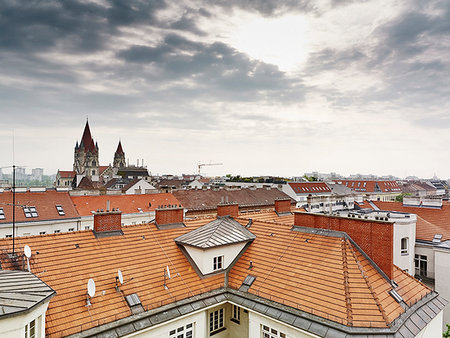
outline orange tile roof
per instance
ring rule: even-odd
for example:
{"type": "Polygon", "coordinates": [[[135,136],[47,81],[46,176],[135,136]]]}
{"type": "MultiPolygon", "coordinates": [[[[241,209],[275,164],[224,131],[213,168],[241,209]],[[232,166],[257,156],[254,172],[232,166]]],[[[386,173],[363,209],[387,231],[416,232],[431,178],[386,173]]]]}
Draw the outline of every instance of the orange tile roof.
{"type": "MultiPolygon", "coordinates": [[[[73,218],[78,218],[79,215],[73,204],[68,192],[59,192],[52,190],[48,190],[44,192],[16,192],[16,205],[35,206],[39,217],[26,218],[24,212],[21,207],[16,207],[16,222],[24,222],[50,220],[57,220],[73,218]],[[64,211],[65,215],[61,216],[56,208],[56,205],[61,205],[64,211]]],[[[4,192],[0,194],[0,208],[3,208],[6,219],[0,220],[0,223],[12,223],[12,202],[13,196],[12,192],[4,192]]]]}
{"type": "Polygon", "coordinates": [[[290,182],[292,183],[288,183],[292,189],[293,189],[296,194],[310,194],[327,193],[331,193],[331,190],[326,183],[322,182],[304,182],[300,183],[290,182]]]}
{"type": "Polygon", "coordinates": [[[396,192],[400,193],[401,189],[395,181],[370,180],[334,180],[336,183],[344,185],[349,188],[355,191],[362,192],[375,192],[376,184],[380,188],[381,192],[396,192]]]}
{"type": "Polygon", "coordinates": [[[74,171],[63,171],[59,170],[58,172],[60,176],[60,177],[69,178],[74,178],[76,176],[76,172],[74,171]]]}
{"type": "Polygon", "coordinates": [[[110,167],[108,166],[99,166],[99,173],[100,175],[103,174],[104,171],[110,167]]]}
{"type": "Polygon", "coordinates": [[[141,208],[143,212],[150,212],[155,210],[159,205],[175,205],[179,206],[181,203],[170,193],[163,193],[159,194],[151,194],[129,195],[111,195],[89,196],[71,196],[73,203],[81,216],[91,216],[93,211],[100,209],[106,210],[107,202],[109,200],[111,209],[118,208],[125,214],[136,213],[140,212],[137,208],[141,208]]]}
{"type": "Polygon", "coordinates": [[[373,203],[382,210],[387,210],[403,212],[412,213],[417,215],[416,232],[416,239],[432,241],[435,234],[443,234],[442,241],[449,240],[450,238],[450,203],[444,201],[441,209],[434,208],[418,207],[405,206],[400,202],[386,202],[374,201],[373,203]]]}
{"type": "MultiPolygon", "coordinates": [[[[320,316],[345,325],[368,327],[386,327],[405,310],[388,293],[392,288],[387,280],[383,278],[365,257],[347,240],[337,237],[329,237],[291,231],[283,224],[256,222],[248,229],[256,235],[256,239],[231,270],[229,276],[229,286],[238,289],[247,275],[257,276],[249,291],[250,293],[320,316]],[[248,269],[250,259],[253,264],[252,271],[248,269]]],[[[401,290],[413,290],[421,294],[431,293],[430,289],[411,278],[404,278],[405,272],[397,269],[395,279],[401,290]]],[[[409,296],[408,300],[412,303],[421,299],[409,296]]]]}
{"type": "MultiPolygon", "coordinates": [[[[193,221],[185,221],[186,228],[177,228],[160,231],[152,224],[123,227],[124,235],[97,239],[91,231],[87,231],[18,238],[16,244],[20,252],[26,243],[32,248],[31,270],[57,292],[47,311],[46,334],[52,337],[68,335],[130,316],[131,312],[122,295],[137,293],[146,311],[224,286],[224,273],[201,279],[176,244],[173,239],[212,221],[206,218],[193,221]],[[95,279],[97,292],[90,308],[86,307],[86,285],[89,278],[95,279]],[[120,287],[122,294],[115,290],[115,277],[119,268],[123,272],[126,283],[120,287]],[[175,277],[168,281],[169,290],[163,288],[163,271],[167,264],[175,277]]],[[[254,221],[249,230],[257,237],[229,272],[229,288],[238,289],[249,273],[257,277],[248,293],[349,326],[385,328],[405,310],[387,293],[392,288],[367,259],[347,239],[293,231],[284,224],[270,222],[254,221]],[[253,263],[252,271],[248,269],[250,259],[253,263]]],[[[419,297],[432,291],[399,269],[395,269],[395,280],[399,285],[398,290],[409,304],[414,304],[419,297]]],[[[1,239],[0,244],[0,253],[11,249],[11,240],[1,239]]],[[[1,254],[2,266],[6,269],[10,268],[7,260],[1,254]]],[[[240,224],[246,225],[249,220],[239,217],[240,224]]]]}
{"type": "MultiPolygon", "coordinates": [[[[172,239],[197,227],[199,223],[191,222],[187,227],[160,231],[153,225],[144,225],[123,227],[124,235],[99,239],[94,236],[92,231],[83,231],[31,237],[21,237],[16,239],[17,251],[23,251],[24,244],[32,248],[31,271],[55,290],[57,294],[50,303],[46,317],[46,334],[52,337],[65,336],[132,315],[123,295],[137,293],[146,311],[154,308],[215,289],[222,287],[224,282],[224,274],[212,276],[206,279],[201,279],[190,265],[186,258],[172,239]],[[96,286],[96,295],[91,300],[92,306],[87,309],[86,304],[87,283],[90,278],[94,279],[96,286]],[[165,290],[163,286],[164,280],[163,270],[167,265],[170,269],[173,275],[180,274],[167,282],[169,289],[165,290]],[[120,286],[121,294],[115,290],[115,279],[118,269],[122,271],[126,284],[120,286]]],[[[0,250],[6,251],[11,245],[11,240],[0,240],[0,250]]],[[[3,268],[9,268],[3,260],[3,268]]]]}

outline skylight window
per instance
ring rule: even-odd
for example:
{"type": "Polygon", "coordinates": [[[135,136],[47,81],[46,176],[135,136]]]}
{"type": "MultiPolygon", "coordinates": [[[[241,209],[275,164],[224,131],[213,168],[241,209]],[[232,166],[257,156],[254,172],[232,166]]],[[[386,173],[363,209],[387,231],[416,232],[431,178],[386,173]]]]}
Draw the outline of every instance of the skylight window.
{"type": "Polygon", "coordinates": [[[36,209],[36,207],[32,206],[28,206],[30,207],[24,207],[23,210],[26,218],[36,218],[38,217],[38,213],[36,209]]]}
{"type": "Polygon", "coordinates": [[[2,220],[6,218],[4,212],[3,208],[0,208],[0,220],[2,220]]]}
{"type": "Polygon", "coordinates": [[[62,206],[60,205],[56,205],[56,209],[57,209],[59,215],[61,216],[65,216],[65,213],[62,206]]]}

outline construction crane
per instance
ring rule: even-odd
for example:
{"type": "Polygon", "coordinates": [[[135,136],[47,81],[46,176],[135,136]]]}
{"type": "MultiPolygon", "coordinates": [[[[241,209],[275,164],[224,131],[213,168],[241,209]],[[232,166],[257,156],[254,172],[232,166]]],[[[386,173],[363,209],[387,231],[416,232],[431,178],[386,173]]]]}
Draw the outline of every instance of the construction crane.
{"type": "Polygon", "coordinates": [[[201,168],[205,166],[210,166],[223,165],[223,163],[204,163],[200,164],[199,162],[198,167],[198,174],[199,176],[201,172],[201,168]]]}

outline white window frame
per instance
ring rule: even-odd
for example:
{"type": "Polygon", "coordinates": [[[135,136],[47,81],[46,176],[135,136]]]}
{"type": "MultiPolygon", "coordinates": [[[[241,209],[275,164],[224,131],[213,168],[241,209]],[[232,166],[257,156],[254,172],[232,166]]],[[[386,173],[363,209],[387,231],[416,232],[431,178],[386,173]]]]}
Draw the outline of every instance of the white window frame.
{"type": "Polygon", "coordinates": [[[225,308],[221,308],[214,311],[210,312],[209,317],[209,330],[210,336],[215,334],[216,333],[223,330],[225,327],[225,308]]]}
{"type": "Polygon", "coordinates": [[[405,237],[401,239],[401,255],[408,255],[409,253],[409,238],[407,237],[405,237]],[[403,243],[404,244],[405,242],[405,247],[404,247],[403,243]]]}
{"type": "Polygon", "coordinates": [[[175,329],[169,331],[169,338],[191,338],[195,336],[195,322],[191,323],[189,323],[185,325],[179,327],[175,329]]]}
{"type": "Polygon", "coordinates": [[[37,338],[39,337],[38,328],[38,323],[37,319],[35,319],[25,325],[25,338],[37,338]]]}
{"type": "Polygon", "coordinates": [[[272,328],[267,325],[261,324],[261,337],[264,338],[287,338],[287,336],[285,333],[281,332],[277,329],[272,328]]]}
{"type": "Polygon", "coordinates": [[[224,264],[224,255],[220,256],[213,257],[213,271],[218,271],[223,269],[224,264]]]}

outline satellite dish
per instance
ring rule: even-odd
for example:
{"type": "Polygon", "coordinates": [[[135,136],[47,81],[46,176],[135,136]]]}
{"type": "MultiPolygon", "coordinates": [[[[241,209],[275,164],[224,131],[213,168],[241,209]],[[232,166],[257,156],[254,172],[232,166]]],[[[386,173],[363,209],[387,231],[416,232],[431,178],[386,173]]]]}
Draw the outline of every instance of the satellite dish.
{"type": "Polygon", "coordinates": [[[118,277],[120,284],[123,284],[124,282],[123,275],[120,269],[118,271],[118,277]]]}
{"type": "Polygon", "coordinates": [[[171,278],[170,271],[168,266],[166,266],[167,276],[169,279],[171,278]]]}
{"type": "Polygon", "coordinates": [[[89,279],[88,282],[87,289],[88,289],[87,293],[88,292],[89,297],[94,297],[96,289],[94,280],[93,279],[89,279]]]}
{"type": "Polygon", "coordinates": [[[24,248],[24,253],[27,258],[30,258],[31,256],[31,250],[29,246],[27,245],[25,245],[24,248]]]}

